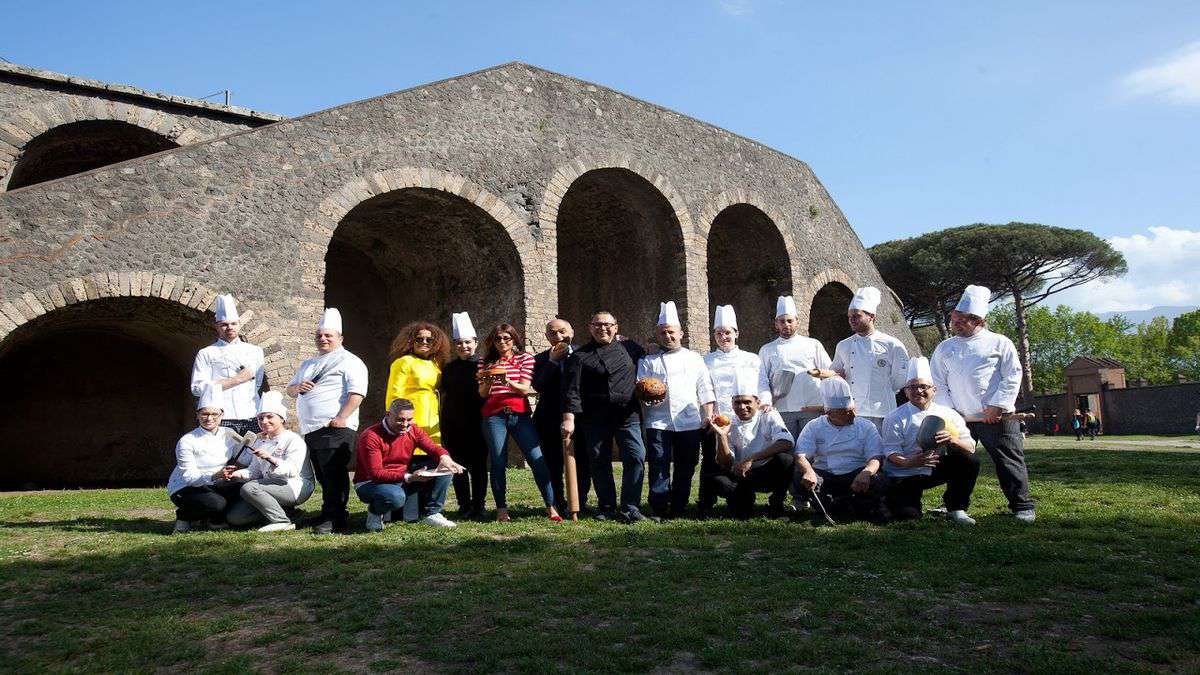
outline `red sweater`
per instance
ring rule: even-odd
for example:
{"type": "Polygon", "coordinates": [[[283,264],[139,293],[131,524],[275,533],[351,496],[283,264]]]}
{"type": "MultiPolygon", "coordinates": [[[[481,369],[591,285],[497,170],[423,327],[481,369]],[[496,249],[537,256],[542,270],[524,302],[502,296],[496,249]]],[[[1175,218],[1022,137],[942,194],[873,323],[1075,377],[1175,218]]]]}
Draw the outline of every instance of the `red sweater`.
{"type": "Polygon", "coordinates": [[[433,441],[426,432],[415,424],[410,425],[409,430],[402,434],[396,435],[387,430],[381,421],[361,432],[357,440],[356,451],[356,464],[354,481],[358,483],[368,481],[384,483],[402,483],[413,455],[413,450],[418,447],[426,451],[429,455],[437,457],[447,454],[447,450],[433,441]]]}

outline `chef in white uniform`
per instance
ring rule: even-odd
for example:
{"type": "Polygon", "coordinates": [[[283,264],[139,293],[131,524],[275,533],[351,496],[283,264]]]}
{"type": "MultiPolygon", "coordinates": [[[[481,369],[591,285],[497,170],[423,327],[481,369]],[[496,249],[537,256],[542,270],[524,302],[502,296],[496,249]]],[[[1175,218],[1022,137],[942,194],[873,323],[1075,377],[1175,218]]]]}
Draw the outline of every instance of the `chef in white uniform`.
{"type": "MultiPolygon", "coordinates": [[[[735,418],[732,401],[740,377],[757,385],[760,367],[760,360],[757,354],[742,350],[736,345],[739,333],[736,315],[732,305],[716,307],[712,335],[715,348],[703,357],[712,379],[715,396],[715,412],[731,419],[735,418]]],[[[717,495],[712,492],[713,480],[719,469],[715,461],[717,442],[717,437],[711,430],[705,429],[702,435],[701,482],[699,492],[699,508],[701,517],[705,517],[717,500],[717,495]]],[[[754,393],[757,400],[757,389],[754,393]]]]}
{"type": "Polygon", "coordinates": [[[299,434],[285,428],[287,410],[279,391],[269,391],[262,395],[257,418],[261,428],[256,440],[248,447],[250,460],[248,467],[232,472],[231,479],[243,482],[240,492],[242,500],[230,509],[227,515],[230,525],[251,525],[266,519],[266,524],[259,527],[259,532],[294,531],[295,527],[287,511],[305,502],[313,493],[315,481],[305,442],[299,434]]]}
{"type": "Polygon", "coordinates": [[[701,435],[713,416],[714,394],[709,373],[702,355],[681,346],[682,330],[675,302],[660,303],[656,332],[661,351],[643,357],[638,361],[637,379],[655,377],[666,384],[666,396],[654,402],[643,402],[643,425],[647,446],[647,463],[649,467],[649,488],[648,501],[654,518],[678,517],[684,513],[690,496],[692,479],[700,457],[701,435]]]}
{"type": "Polygon", "coordinates": [[[896,408],[896,394],[904,385],[907,373],[908,351],[900,340],[875,328],[875,318],[881,298],[881,292],[875,287],[863,287],[856,291],[848,307],[848,320],[854,334],[840,341],[836,346],[831,369],[849,382],[856,405],[857,414],[881,428],[883,418],[896,408]]]}
{"type": "Polygon", "coordinates": [[[211,529],[227,528],[226,511],[238,498],[240,484],[229,479],[230,474],[236,467],[230,465],[242,446],[242,438],[232,430],[221,426],[222,416],[222,392],[219,384],[209,383],[202,387],[197,407],[197,427],[180,438],[175,447],[176,464],[170,476],[167,487],[168,495],[177,508],[174,533],[187,533],[196,522],[207,520],[211,529]]]}
{"type": "Polygon", "coordinates": [[[733,415],[731,424],[723,426],[710,421],[710,428],[717,440],[717,456],[718,472],[711,477],[713,493],[726,498],[735,518],[746,519],[752,516],[756,492],[768,492],[768,517],[777,518],[784,514],[784,502],[793,479],[794,458],[791,452],[794,446],[794,439],[776,410],[761,411],[757,391],[758,382],[756,374],[742,373],[735,384],[732,400],[733,415]]]}
{"type": "Polygon", "coordinates": [[[823,411],[818,374],[831,367],[831,360],[822,344],[818,340],[798,334],[799,327],[795,302],[792,296],[781,296],[777,299],[775,325],[778,337],[761,348],[759,352],[760,361],[759,398],[765,409],[776,409],[792,433],[798,435],[805,424],[821,415],[823,411]]]}
{"type": "Polygon", "coordinates": [[[264,353],[260,347],[248,343],[240,338],[240,318],[234,297],[225,293],[216,298],[214,325],[218,338],[214,343],[200,350],[194,360],[191,381],[192,396],[200,396],[204,387],[211,383],[220,385],[224,416],[222,426],[233,429],[239,434],[258,430],[255,419],[264,377],[264,353]]]}
{"type": "Polygon", "coordinates": [[[991,293],[985,286],[969,285],[951,315],[951,330],[955,335],[938,345],[931,358],[932,378],[937,388],[935,402],[951,407],[965,418],[972,436],[984,446],[995,464],[997,477],[1010,509],[1021,522],[1032,523],[1035,519],[1035,503],[1031,497],[1019,420],[1012,416],[1022,380],[1022,368],[1014,345],[1006,336],[989,331],[985,322],[991,293]]]}

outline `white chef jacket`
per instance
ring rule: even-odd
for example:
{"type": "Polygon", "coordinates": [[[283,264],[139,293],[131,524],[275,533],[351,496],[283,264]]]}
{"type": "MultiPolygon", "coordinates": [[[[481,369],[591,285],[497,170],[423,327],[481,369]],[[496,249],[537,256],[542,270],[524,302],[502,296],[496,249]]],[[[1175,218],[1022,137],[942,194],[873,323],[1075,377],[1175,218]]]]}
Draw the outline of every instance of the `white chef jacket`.
{"type": "Polygon", "coordinates": [[[286,485],[290,488],[294,499],[298,499],[304,489],[313,487],[314,474],[308,455],[306,444],[300,435],[285,429],[274,439],[259,437],[250,448],[269,451],[272,456],[281,461],[277,466],[266,460],[258,457],[247,450],[244,454],[252,460],[247,468],[233,472],[233,479],[244,481],[259,481],[265,484],[286,485]]]}
{"type": "Polygon", "coordinates": [[[757,412],[749,421],[743,421],[735,416],[729,431],[728,440],[736,462],[741,462],[777,442],[782,440],[794,443],[793,437],[777,411],[772,410],[765,413],[757,412]]]}
{"type": "Polygon", "coordinates": [[[168,495],[172,495],[182,489],[188,487],[203,487],[213,484],[212,474],[226,465],[237,450],[241,448],[241,443],[230,428],[219,427],[211,432],[197,427],[179,439],[175,448],[176,464],[170,476],[167,487],[168,495]]]}
{"type": "Polygon", "coordinates": [[[240,337],[231,342],[220,339],[199,351],[195,357],[190,385],[193,396],[200,397],[206,384],[235,376],[242,365],[254,372],[255,378],[222,391],[221,398],[225,420],[246,420],[255,418],[259,404],[260,392],[264,376],[264,354],[261,348],[243,341],[240,337]]]}
{"type": "Polygon", "coordinates": [[[660,404],[651,406],[643,403],[643,426],[647,429],[678,431],[700,430],[702,418],[701,405],[714,402],[713,386],[703,356],[689,349],[681,348],[671,352],[663,352],[643,356],[638,363],[637,376],[639,380],[648,377],[658,378],[666,384],[667,392],[665,400],[660,404]]]}
{"type": "Polygon", "coordinates": [[[851,424],[839,427],[830,423],[827,416],[823,415],[805,424],[796,440],[795,455],[803,454],[814,468],[841,475],[862,469],[871,458],[882,457],[883,450],[879,433],[874,424],[857,416],[851,424]]]}
{"type": "Polygon", "coordinates": [[[937,387],[935,402],[954,408],[967,420],[980,420],[984,406],[998,406],[1005,412],[1013,412],[1022,381],[1022,370],[1015,347],[1008,337],[981,328],[974,336],[966,337],[954,336],[944,341],[934,350],[930,365],[934,383],[937,387]]]}
{"type": "MultiPolygon", "coordinates": [[[[364,363],[356,356],[340,346],[337,350],[308,359],[302,363],[288,386],[297,385],[306,380],[310,380],[320,374],[320,378],[312,390],[299,395],[297,401],[297,409],[302,435],[326,426],[338,413],[353,392],[366,397],[368,386],[368,372],[364,363]]],[[[347,427],[357,430],[359,422],[359,411],[357,407],[347,420],[347,427]]]]}
{"type": "MultiPolygon", "coordinates": [[[[953,409],[932,401],[924,412],[910,403],[906,403],[887,415],[883,421],[882,442],[885,455],[889,457],[895,453],[907,456],[919,453],[921,449],[917,442],[920,425],[927,416],[932,415],[940,417],[945,421],[947,429],[953,429],[957,434],[958,439],[973,441],[962,416],[953,409]]],[[[908,468],[895,466],[889,461],[884,461],[885,474],[894,477],[903,477],[932,474],[932,467],[920,467],[908,468]]]]}
{"type": "Polygon", "coordinates": [[[736,389],[738,377],[752,378],[750,382],[757,382],[759,377],[760,361],[758,355],[742,350],[735,346],[728,352],[724,352],[719,349],[710,352],[704,356],[704,361],[709,371],[713,386],[717,411],[733,418],[732,398],[736,389]]]}
{"type": "Polygon", "coordinates": [[[849,384],[858,414],[867,417],[883,417],[896,408],[895,393],[903,387],[907,380],[908,353],[903,343],[892,336],[877,330],[866,336],[855,334],[842,340],[837,344],[830,369],[844,371],[844,378],[849,384]]]}
{"type": "Polygon", "coordinates": [[[779,337],[763,346],[758,353],[761,361],[759,384],[760,403],[770,404],[782,412],[800,412],[802,408],[809,406],[822,406],[822,401],[818,379],[806,374],[812,368],[829,369],[831,361],[824,347],[817,339],[795,335],[788,339],[779,337]],[[789,391],[779,400],[773,400],[771,384],[772,380],[780,371],[788,371],[796,374],[789,391]]]}

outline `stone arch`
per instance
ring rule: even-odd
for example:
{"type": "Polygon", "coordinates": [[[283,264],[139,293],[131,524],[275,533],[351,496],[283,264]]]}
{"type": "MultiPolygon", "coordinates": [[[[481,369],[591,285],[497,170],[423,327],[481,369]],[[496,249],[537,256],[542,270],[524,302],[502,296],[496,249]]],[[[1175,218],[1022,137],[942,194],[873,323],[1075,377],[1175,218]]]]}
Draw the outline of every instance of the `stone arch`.
{"type": "MultiPolygon", "coordinates": [[[[10,400],[0,422],[0,431],[7,440],[0,455],[7,468],[0,479],[2,488],[138,485],[163,484],[173,465],[173,447],[178,437],[195,425],[189,384],[191,364],[197,350],[213,340],[211,307],[217,292],[202,283],[172,275],[137,272],[104,272],[61,282],[11,299],[0,306],[4,324],[0,352],[0,376],[27,384],[23,395],[10,400]]],[[[261,345],[274,336],[266,325],[255,325],[253,311],[245,306],[246,338],[261,345]]]]}
{"type": "Polygon", "coordinates": [[[799,317],[801,326],[806,327],[808,335],[822,342],[831,357],[838,341],[848,336],[850,332],[846,312],[856,286],[855,282],[841,269],[831,268],[814,276],[806,285],[804,295],[796,297],[797,310],[806,315],[799,317]]]}
{"type": "Polygon", "coordinates": [[[59,153],[55,151],[73,139],[61,131],[73,129],[92,133],[125,129],[137,129],[136,153],[118,153],[115,159],[91,166],[80,163],[71,166],[77,171],[84,171],[166,149],[190,144],[207,139],[204,135],[183,123],[180,117],[161,110],[135,106],[116,101],[100,99],[77,100],[72,98],[17,112],[6,124],[0,125],[0,189],[13,189],[39,181],[27,181],[9,188],[15,175],[20,181],[20,166],[27,158],[25,152],[43,150],[44,159],[59,153]]]}
{"type": "Polygon", "coordinates": [[[717,305],[733,304],[738,312],[740,343],[744,349],[756,350],[774,337],[773,321],[775,300],[780,295],[793,295],[792,264],[797,257],[787,229],[780,226],[782,216],[776,210],[764,208],[762,199],[740,190],[720,194],[701,211],[705,237],[709,304],[708,315],[710,320],[717,305]]]}
{"type": "Polygon", "coordinates": [[[378,173],[347,185],[320,205],[322,224],[315,224],[317,237],[325,239],[320,282],[325,306],[338,306],[343,312],[347,346],[364,360],[369,368],[372,392],[362,406],[366,419],[382,414],[390,360],[387,354],[393,337],[403,325],[418,318],[433,321],[448,331],[451,312],[468,311],[482,338],[488,327],[504,320],[531,331],[528,308],[532,303],[534,241],[527,225],[506,204],[476,184],[460,176],[426,168],[409,168],[378,173]]]}
{"type": "Polygon", "coordinates": [[[689,346],[702,350],[707,348],[706,312],[707,288],[688,271],[703,266],[703,253],[686,203],[667,177],[647,164],[625,155],[601,158],[580,158],[558,168],[547,184],[538,218],[543,231],[557,247],[558,312],[576,324],[578,334],[584,334],[584,323],[592,311],[603,306],[617,314],[624,334],[643,342],[652,332],[658,301],[675,299],[689,346]],[[672,261],[664,267],[663,259],[672,261]]]}

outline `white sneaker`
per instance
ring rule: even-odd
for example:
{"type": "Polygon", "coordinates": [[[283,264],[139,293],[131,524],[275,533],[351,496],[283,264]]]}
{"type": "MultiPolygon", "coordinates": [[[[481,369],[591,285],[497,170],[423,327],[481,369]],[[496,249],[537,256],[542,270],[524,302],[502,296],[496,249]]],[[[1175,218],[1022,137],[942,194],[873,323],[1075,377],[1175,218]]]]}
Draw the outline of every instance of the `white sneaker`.
{"type": "Polygon", "coordinates": [[[191,524],[189,521],[181,520],[176,520],[173,529],[172,534],[179,534],[188,533],[191,529],[191,524]]]}
{"type": "Polygon", "coordinates": [[[368,511],[366,517],[366,529],[371,532],[381,532],[384,528],[383,516],[368,511]]]}
{"type": "Polygon", "coordinates": [[[1033,509],[1017,511],[1014,515],[1017,520],[1024,523],[1031,523],[1035,522],[1036,514],[1033,509]]]}
{"type": "Polygon", "coordinates": [[[965,525],[976,525],[976,520],[969,516],[965,510],[950,510],[947,514],[947,519],[955,523],[965,525]]]}
{"type": "Polygon", "coordinates": [[[440,512],[426,517],[419,521],[422,524],[442,528],[452,528],[458,526],[447,518],[440,512]]]}
{"type": "Polygon", "coordinates": [[[260,532],[269,532],[290,531],[296,529],[294,523],[289,522],[285,523],[270,523],[257,529],[260,532]]]}
{"type": "Polygon", "coordinates": [[[933,516],[946,516],[948,512],[947,508],[944,506],[942,506],[927,510],[926,514],[933,516]]]}

